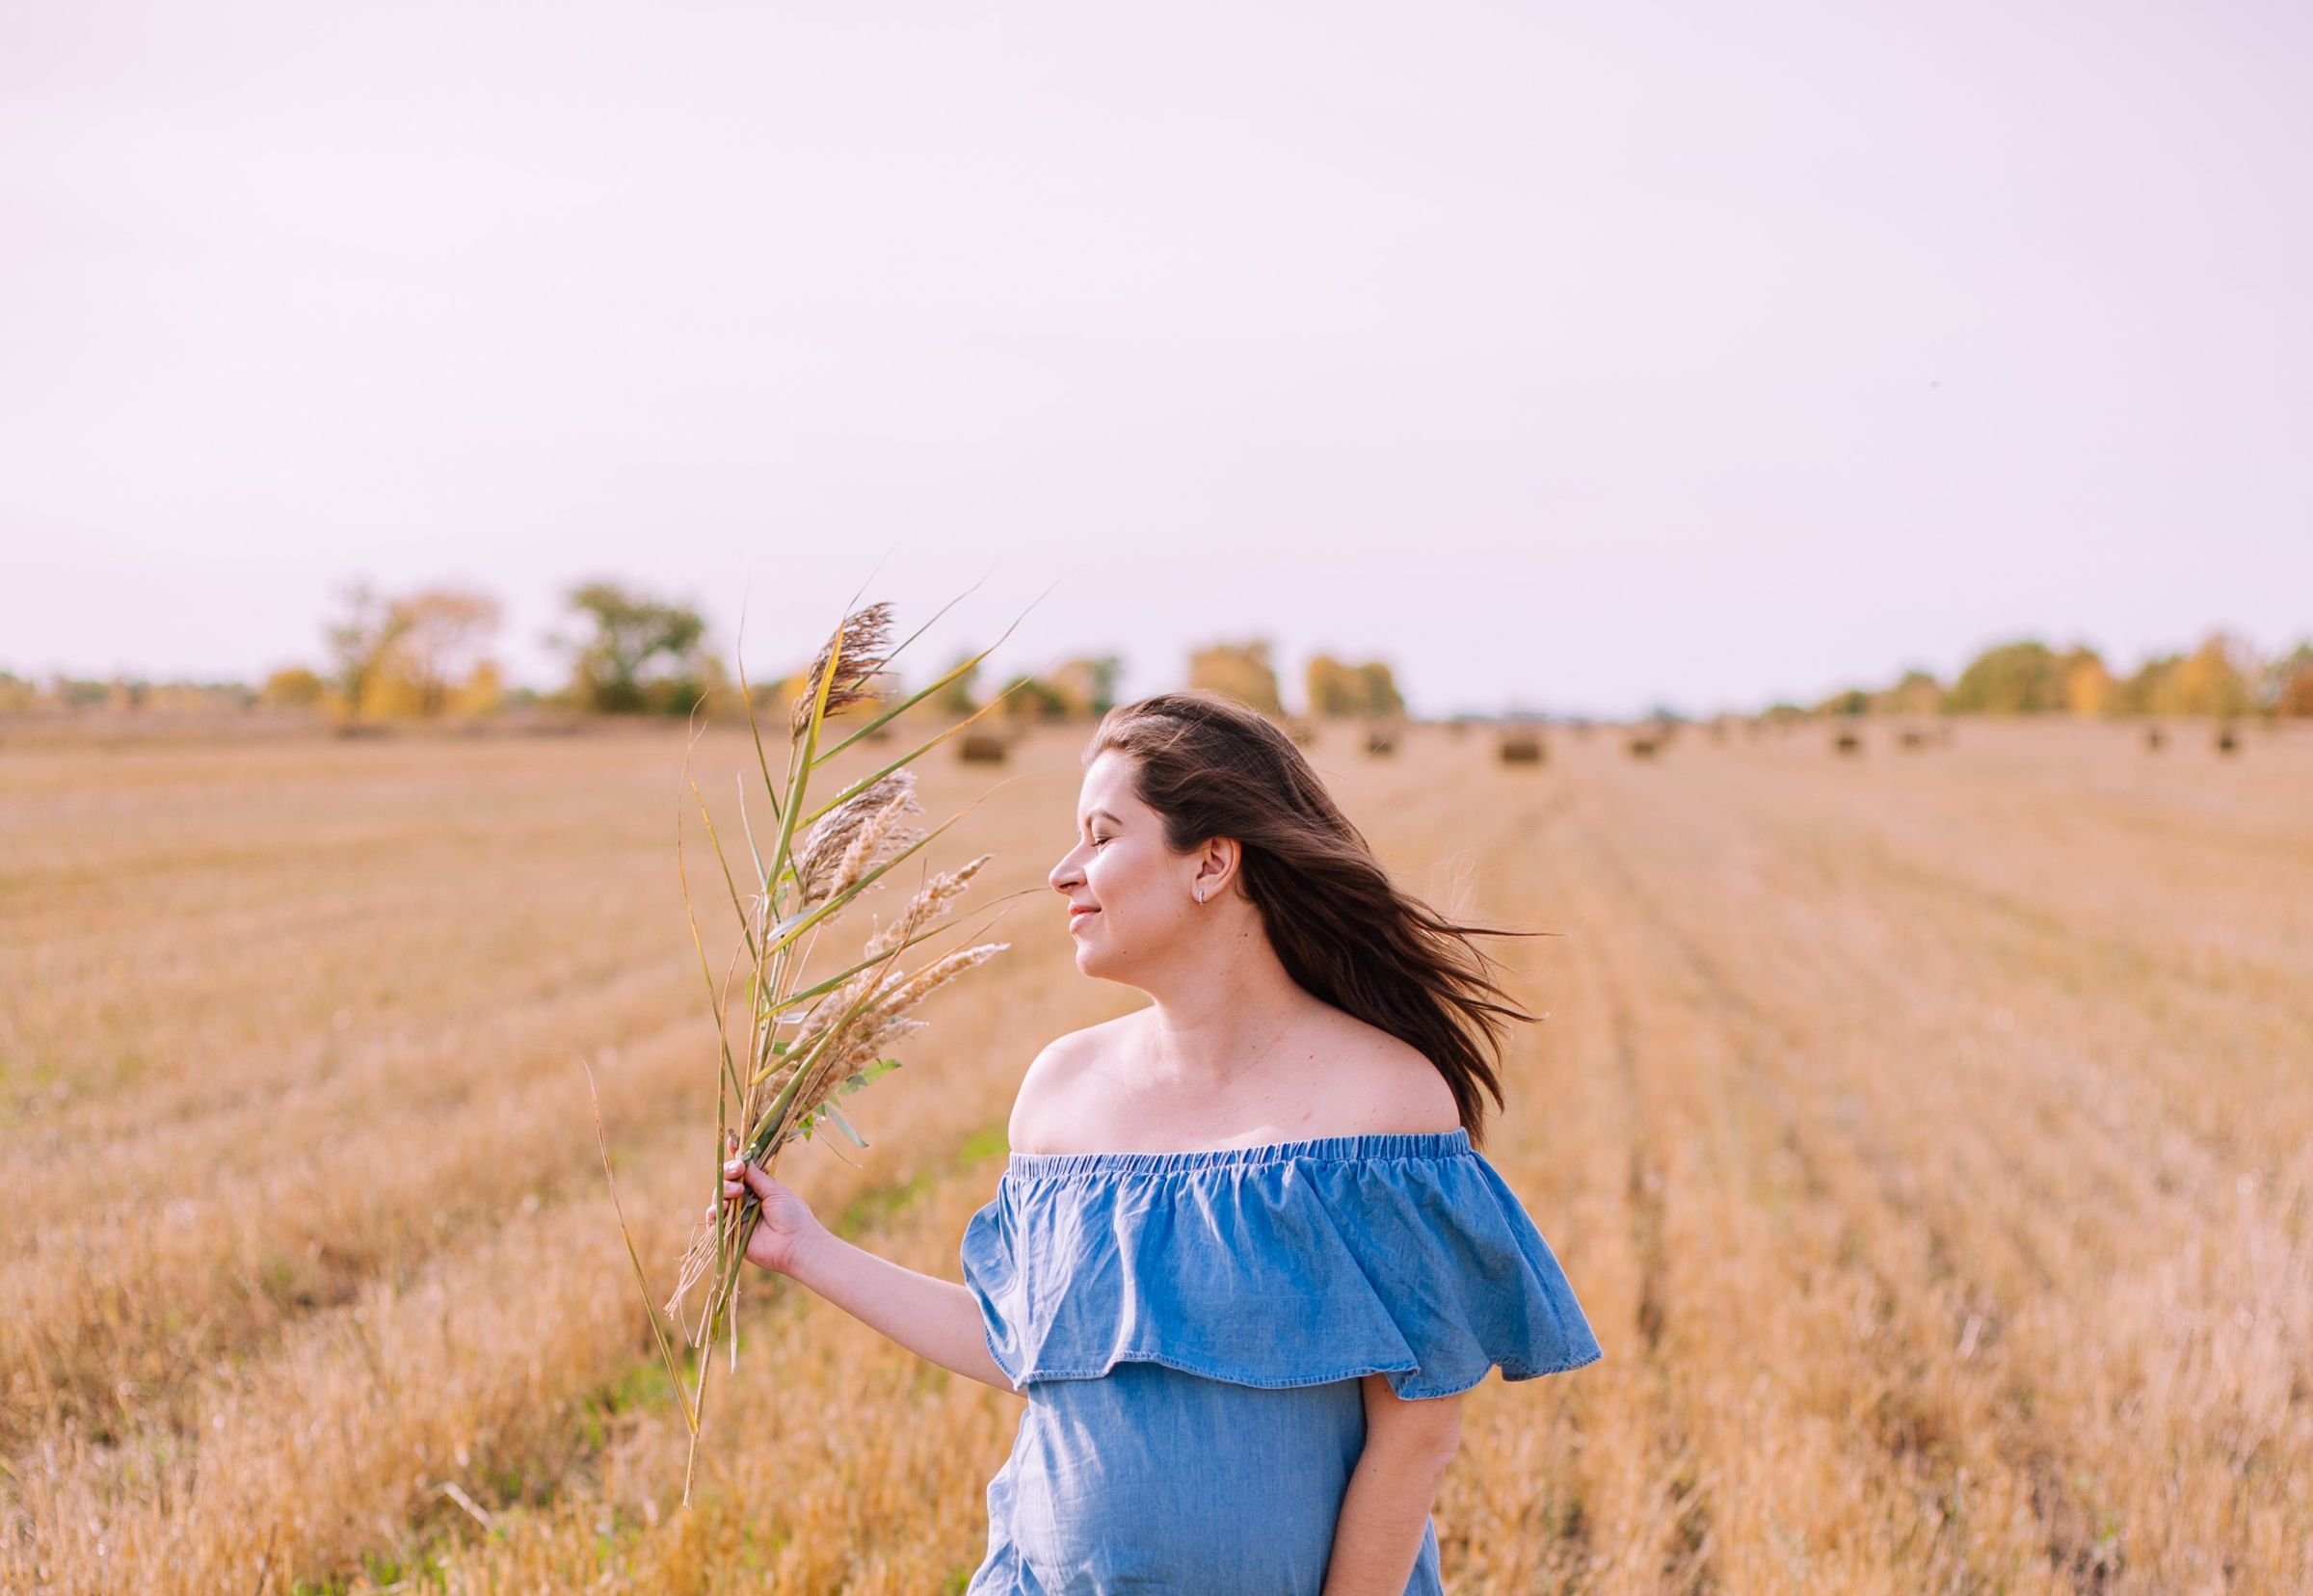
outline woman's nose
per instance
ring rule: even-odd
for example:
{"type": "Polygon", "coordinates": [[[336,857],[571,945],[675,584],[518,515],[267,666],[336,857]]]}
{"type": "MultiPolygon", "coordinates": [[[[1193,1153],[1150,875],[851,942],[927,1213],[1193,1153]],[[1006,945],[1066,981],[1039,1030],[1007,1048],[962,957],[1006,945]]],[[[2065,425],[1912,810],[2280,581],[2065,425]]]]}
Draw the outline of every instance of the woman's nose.
{"type": "Polygon", "coordinates": [[[1076,863],[1076,850],[1073,849],[1054,865],[1048,878],[1050,884],[1055,891],[1066,891],[1071,884],[1080,879],[1082,873],[1076,863]]]}

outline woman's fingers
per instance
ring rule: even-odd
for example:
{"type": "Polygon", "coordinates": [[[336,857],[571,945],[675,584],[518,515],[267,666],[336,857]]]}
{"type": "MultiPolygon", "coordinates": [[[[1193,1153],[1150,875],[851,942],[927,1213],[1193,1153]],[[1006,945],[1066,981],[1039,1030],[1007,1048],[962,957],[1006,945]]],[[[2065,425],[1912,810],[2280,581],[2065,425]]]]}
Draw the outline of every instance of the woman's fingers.
{"type": "Polygon", "coordinates": [[[760,1165],[733,1157],[723,1165],[723,1189],[726,1202],[736,1200],[751,1189],[760,1201],[769,1199],[771,1179],[760,1165]]]}
{"type": "Polygon", "coordinates": [[[731,1200],[751,1189],[759,1200],[766,1202],[771,1200],[776,1183],[759,1164],[734,1157],[726,1161],[723,1167],[724,1181],[723,1187],[726,1200],[731,1200]]]}

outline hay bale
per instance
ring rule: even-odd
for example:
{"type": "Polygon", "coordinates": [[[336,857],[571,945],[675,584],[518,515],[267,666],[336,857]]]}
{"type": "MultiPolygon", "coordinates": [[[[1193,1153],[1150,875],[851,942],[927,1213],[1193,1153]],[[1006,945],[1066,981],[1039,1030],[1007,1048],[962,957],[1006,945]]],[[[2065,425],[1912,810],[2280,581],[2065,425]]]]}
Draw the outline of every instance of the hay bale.
{"type": "Polygon", "coordinates": [[[1835,751],[1844,756],[1859,754],[1863,747],[1861,735],[1850,730],[1842,730],[1836,734],[1833,744],[1835,751]]]}
{"type": "Polygon", "coordinates": [[[2238,751],[2240,743],[2234,725],[2228,722],[2221,725],[2219,729],[2216,740],[2217,751],[2221,755],[2232,755],[2238,751]]]}
{"type": "Polygon", "coordinates": [[[1393,732],[1381,730],[1374,730],[1369,733],[1366,744],[1367,755],[1370,758],[1387,758],[1396,752],[1396,738],[1393,732]]]}
{"type": "Polygon", "coordinates": [[[1546,751],[1542,738],[1534,732],[1509,732],[1501,738],[1498,748],[1499,760],[1505,765],[1541,765],[1546,762],[1546,751]]]}
{"type": "Polygon", "coordinates": [[[1901,732],[1899,738],[1899,746],[1905,751],[1917,751],[1928,747],[1928,741],[1927,733],[1916,728],[1905,728],[1901,732]]]}
{"type": "Polygon", "coordinates": [[[2144,742],[2148,751],[2158,753],[2164,748],[2166,741],[2166,733],[2162,727],[2156,724],[2146,727],[2144,742]]]}
{"type": "Polygon", "coordinates": [[[1008,757],[1009,745],[1007,739],[996,732],[975,731],[964,733],[959,739],[958,758],[961,762],[999,764],[1004,763],[1008,757]]]}
{"type": "Polygon", "coordinates": [[[1631,736],[1627,745],[1629,755],[1635,758],[1653,758],[1658,752],[1659,742],[1654,736],[1643,734],[1631,736]]]}

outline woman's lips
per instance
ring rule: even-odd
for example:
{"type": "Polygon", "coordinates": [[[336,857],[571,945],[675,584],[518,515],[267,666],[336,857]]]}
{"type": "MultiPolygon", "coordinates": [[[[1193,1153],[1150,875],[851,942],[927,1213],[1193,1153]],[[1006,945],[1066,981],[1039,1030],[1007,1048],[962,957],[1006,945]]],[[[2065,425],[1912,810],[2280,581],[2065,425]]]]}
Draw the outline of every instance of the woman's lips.
{"type": "Polygon", "coordinates": [[[1069,917],[1069,926],[1072,931],[1082,919],[1098,913],[1097,909],[1080,906],[1072,906],[1069,917]]]}

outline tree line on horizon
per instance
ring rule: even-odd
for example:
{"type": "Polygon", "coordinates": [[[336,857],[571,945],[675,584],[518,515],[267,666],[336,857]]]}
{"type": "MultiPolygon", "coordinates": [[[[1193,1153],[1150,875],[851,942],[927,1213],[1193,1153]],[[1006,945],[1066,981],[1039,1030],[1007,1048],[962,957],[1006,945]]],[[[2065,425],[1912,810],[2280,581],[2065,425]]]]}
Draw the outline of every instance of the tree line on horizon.
{"type": "MultiPolygon", "coordinates": [[[[258,683],[55,678],[43,688],[0,671],[0,711],[54,707],[269,709],[320,712],[340,723],[474,718],[514,710],[610,715],[688,715],[695,708],[736,711],[744,703],[737,674],[710,645],[707,621],[697,607],[650,595],[617,581],[595,578],[565,591],[565,623],[545,639],[569,662],[566,680],[547,691],[510,684],[492,649],[503,625],[503,607],[488,593],[438,585],[388,597],[364,581],[349,585],[323,628],[327,661],[282,667],[258,683]]],[[[1015,675],[993,690],[1001,715],[1015,722],[1097,716],[1114,705],[1123,663],[1118,655],[1072,657],[1036,676],[1015,675]]],[[[1397,715],[1405,708],[1390,667],[1380,660],[1350,664],[1318,654],[1305,673],[1314,714],[1397,715]]],[[[1265,640],[1198,649],[1189,661],[1189,684],[1228,691],[1276,715],[1284,713],[1265,640]]],[[[920,707],[930,714],[962,717],[984,707],[981,672],[975,667],[961,671],[920,707]]],[[[758,708],[785,705],[800,689],[808,655],[782,677],[743,684],[758,708]]]]}
{"type": "Polygon", "coordinates": [[[2080,643],[2060,651],[2033,638],[2002,642],[1978,654],[1948,686],[1924,670],[1910,669],[1885,688],[1848,688],[1812,705],[1813,715],[2061,715],[2082,718],[2202,717],[2222,720],[2313,716],[2313,638],[2269,659],[2239,636],[2220,629],[2210,633],[2190,652],[2154,652],[2128,674],[2116,673],[2095,649],[2080,643]]]}
{"type": "MultiPolygon", "coordinates": [[[[365,581],[348,585],[323,628],[327,656],[321,666],[286,665],[258,684],[57,678],[40,686],[0,670],[0,712],[62,708],[276,709],[323,713],[338,723],[479,718],[513,710],[605,715],[687,715],[703,704],[709,714],[742,707],[740,681],[710,643],[706,618],[695,607],[599,577],[565,591],[565,622],[546,640],[569,662],[565,682],[548,691],[510,684],[492,651],[504,622],[499,600],[480,591],[438,585],[388,597],[365,581]]],[[[2189,653],[2156,653],[2123,676],[2084,643],[2060,651],[2031,638],[1999,643],[1978,655],[1948,684],[1916,668],[1885,687],[1845,689],[1810,705],[1777,702],[1761,712],[1766,719],[1864,715],[2051,714],[2076,716],[2313,717],[2313,639],[2268,659],[2233,633],[2215,631],[2189,653]]],[[[1098,716],[1113,705],[1123,661],[1106,654],[1070,659],[1038,676],[1013,676],[996,690],[1000,714],[1016,722],[1098,716]]],[[[1305,663],[1302,712],[1313,718],[1401,719],[1407,707],[1389,663],[1316,654],[1305,663]]],[[[1257,638],[1210,643],[1189,652],[1185,685],[1224,692],[1272,716],[1287,714],[1269,641],[1257,638]]],[[[977,670],[964,672],[920,707],[929,713],[962,717],[983,707],[977,670]]],[[[801,686],[804,657],[784,676],[745,684],[758,708],[784,704],[801,686]]],[[[1664,707],[1656,719],[1686,718],[1664,707]]]]}

